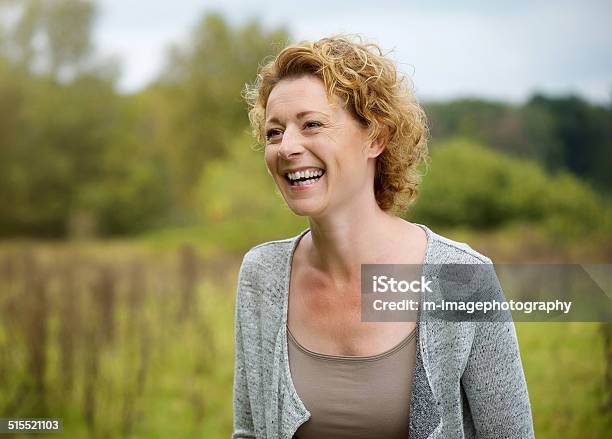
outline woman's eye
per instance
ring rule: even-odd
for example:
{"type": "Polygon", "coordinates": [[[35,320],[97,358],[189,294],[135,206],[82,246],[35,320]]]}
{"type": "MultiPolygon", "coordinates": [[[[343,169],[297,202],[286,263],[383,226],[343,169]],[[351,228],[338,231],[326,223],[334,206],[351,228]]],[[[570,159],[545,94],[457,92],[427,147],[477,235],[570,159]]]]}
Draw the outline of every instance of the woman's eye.
{"type": "Polygon", "coordinates": [[[275,129],[271,129],[266,132],[266,139],[269,140],[274,136],[277,134],[278,134],[279,130],[275,129]]]}
{"type": "MultiPolygon", "coordinates": [[[[271,129],[266,132],[266,140],[270,141],[273,137],[282,133],[281,130],[277,129],[271,129]]],[[[317,128],[322,126],[323,125],[319,122],[315,121],[309,121],[304,124],[305,129],[306,128],[317,128]]]]}
{"type": "Polygon", "coordinates": [[[314,121],[310,121],[305,124],[305,126],[310,126],[314,125],[314,127],[320,127],[322,124],[318,122],[314,121]]]}

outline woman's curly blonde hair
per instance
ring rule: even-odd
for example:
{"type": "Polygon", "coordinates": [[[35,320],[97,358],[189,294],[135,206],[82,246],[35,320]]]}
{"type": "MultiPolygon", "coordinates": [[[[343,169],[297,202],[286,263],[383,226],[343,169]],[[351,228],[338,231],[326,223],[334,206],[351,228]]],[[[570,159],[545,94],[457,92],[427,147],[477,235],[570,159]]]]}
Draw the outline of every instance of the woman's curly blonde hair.
{"type": "Polygon", "coordinates": [[[328,101],[333,105],[333,95],[340,97],[346,109],[364,126],[370,128],[369,141],[384,135],[387,148],[377,157],[374,187],[376,202],[382,210],[396,214],[402,214],[416,198],[422,175],[418,168],[421,163],[427,164],[429,159],[427,146],[428,134],[426,115],[414,96],[412,82],[404,76],[399,74],[393,62],[386,57],[378,45],[364,42],[359,34],[336,34],[314,42],[306,41],[285,47],[276,57],[261,67],[253,84],[247,84],[242,94],[250,109],[248,114],[253,134],[261,145],[265,145],[265,110],[268,98],[274,86],[284,79],[293,79],[306,75],[312,75],[321,79],[325,85],[328,101]]]}

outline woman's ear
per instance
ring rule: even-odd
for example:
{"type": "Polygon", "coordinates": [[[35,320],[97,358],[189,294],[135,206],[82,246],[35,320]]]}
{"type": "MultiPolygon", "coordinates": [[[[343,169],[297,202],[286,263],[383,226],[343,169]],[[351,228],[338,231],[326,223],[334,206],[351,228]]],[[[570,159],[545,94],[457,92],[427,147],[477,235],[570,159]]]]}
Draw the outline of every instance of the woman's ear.
{"type": "Polygon", "coordinates": [[[386,127],[383,127],[377,138],[370,142],[369,146],[367,147],[367,151],[368,157],[377,157],[383,152],[386,147],[387,143],[387,132],[386,127]]]}

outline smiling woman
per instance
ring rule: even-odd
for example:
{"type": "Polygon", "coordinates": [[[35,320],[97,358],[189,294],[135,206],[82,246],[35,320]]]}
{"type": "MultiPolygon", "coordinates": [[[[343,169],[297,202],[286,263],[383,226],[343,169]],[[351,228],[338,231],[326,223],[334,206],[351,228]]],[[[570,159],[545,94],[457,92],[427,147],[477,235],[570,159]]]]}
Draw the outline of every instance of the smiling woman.
{"type": "MultiPolygon", "coordinates": [[[[399,218],[416,197],[421,177],[419,167],[427,158],[427,130],[424,114],[406,80],[376,45],[356,41],[351,35],[336,35],[313,42],[304,42],[284,48],[274,60],[262,67],[254,84],[246,87],[244,95],[251,107],[249,115],[255,137],[264,145],[265,165],[288,206],[297,215],[306,216],[311,226],[294,237],[258,244],[244,256],[238,279],[235,321],[234,438],[456,438],[533,438],[531,409],[513,322],[435,322],[424,309],[419,309],[418,321],[361,321],[361,269],[363,264],[417,264],[425,267],[436,264],[491,264],[491,260],[465,244],[442,237],[425,226],[399,218]]],[[[488,291],[501,292],[493,270],[484,270],[492,275],[477,284],[488,291]]],[[[428,292],[424,290],[421,299],[426,301],[428,292]]]]}
{"type": "Polygon", "coordinates": [[[362,207],[373,209],[377,206],[364,186],[374,177],[374,162],[363,158],[375,157],[381,153],[384,146],[381,137],[374,142],[368,142],[368,129],[352,117],[336,98],[334,107],[328,102],[323,81],[312,75],[280,81],[269,95],[266,108],[266,136],[265,159],[269,170],[290,208],[297,214],[313,217],[326,211],[329,204],[346,204],[346,201],[356,196],[362,197],[362,207]],[[312,108],[307,111],[300,111],[305,108],[312,108]]]}
{"type": "Polygon", "coordinates": [[[419,165],[427,160],[427,130],[425,113],[415,98],[409,78],[399,75],[392,61],[386,58],[376,44],[359,43],[355,45],[347,38],[327,38],[317,42],[315,51],[309,51],[300,46],[288,47],[278,55],[276,61],[261,68],[254,85],[246,87],[244,95],[251,107],[249,114],[254,136],[266,147],[266,161],[269,167],[271,154],[295,154],[300,142],[294,142],[293,135],[301,135],[309,138],[328,137],[330,141],[355,144],[355,139],[345,139],[347,134],[360,136],[358,144],[376,141],[373,159],[369,165],[374,167],[374,190],[376,202],[382,210],[397,214],[403,212],[416,198],[421,177],[419,165]]]}

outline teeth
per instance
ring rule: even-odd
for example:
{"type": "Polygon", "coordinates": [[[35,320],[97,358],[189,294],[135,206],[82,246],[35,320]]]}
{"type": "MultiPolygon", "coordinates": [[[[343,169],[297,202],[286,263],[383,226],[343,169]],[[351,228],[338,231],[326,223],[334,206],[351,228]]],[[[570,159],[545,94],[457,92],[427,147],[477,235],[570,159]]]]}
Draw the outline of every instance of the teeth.
{"type": "Polygon", "coordinates": [[[294,184],[300,186],[302,186],[312,184],[316,181],[318,180],[314,179],[308,179],[310,180],[300,181],[294,184]]]}
{"type": "Polygon", "coordinates": [[[305,178],[318,177],[322,175],[324,171],[322,169],[312,168],[314,169],[309,169],[305,171],[300,171],[292,173],[290,173],[287,175],[290,180],[295,180],[301,178],[305,178]]]}

